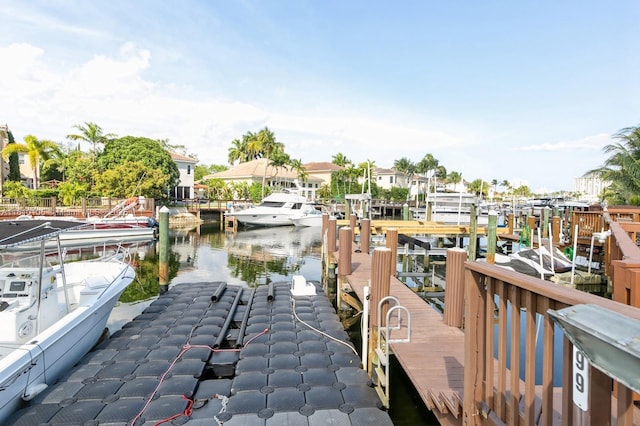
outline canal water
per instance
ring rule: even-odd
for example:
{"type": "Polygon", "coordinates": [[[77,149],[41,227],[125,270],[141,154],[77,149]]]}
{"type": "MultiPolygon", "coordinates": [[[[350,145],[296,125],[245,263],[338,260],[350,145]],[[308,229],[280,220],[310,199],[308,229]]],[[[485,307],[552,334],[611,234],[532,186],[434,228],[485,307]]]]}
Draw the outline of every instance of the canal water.
{"type": "MultiPolygon", "coordinates": [[[[302,275],[308,280],[321,281],[321,229],[292,227],[260,228],[245,230],[241,229],[235,233],[220,231],[218,223],[206,223],[190,229],[170,230],[169,269],[170,286],[188,283],[222,281],[232,285],[255,287],[278,281],[289,281],[293,275],[302,275]]],[[[158,296],[158,248],[155,242],[130,247],[137,273],[135,281],[124,291],[108,322],[109,332],[115,332],[140,313],[158,296]]],[[[391,377],[391,408],[388,412],[395,425],[438,425],[437,421],[433,415],[424,405],[399,365],[392,365],[393,373],[391,377]]],[[[87,249],[85,254],[92,255],[96,249],[87,249]]],[[[354,342],[359,338],[355,330],[354,342]]]]}

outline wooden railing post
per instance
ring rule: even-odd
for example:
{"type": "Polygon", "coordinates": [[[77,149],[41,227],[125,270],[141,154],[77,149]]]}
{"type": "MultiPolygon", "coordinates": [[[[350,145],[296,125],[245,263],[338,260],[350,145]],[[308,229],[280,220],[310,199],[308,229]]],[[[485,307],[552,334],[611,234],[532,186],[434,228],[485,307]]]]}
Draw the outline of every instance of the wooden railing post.
{"type": "Polygon", "coordinates": [[[447,248],[446,275],[446,288],[444,300],[444,323],[447,325],[460,328],[463,326],[464,306],[464,285],[465,273],[464,266],[467,255],[466,251],[461,248],[447,248]]]}
{"type": "Polygon", "coordinates": [[[484,365],[485,365],[484,354],[485,330],[484,301],[487,296],[483,294],[481,276],[475,274],[469,270],[465,270],[465,277],[466,288],[465,295],[465,314],[466,324],[464,336],[465,347],[464,354],[464,377],[463,424],[469,426],[481,424],[481,415],[480,410],[483,397],[484,365]]]}

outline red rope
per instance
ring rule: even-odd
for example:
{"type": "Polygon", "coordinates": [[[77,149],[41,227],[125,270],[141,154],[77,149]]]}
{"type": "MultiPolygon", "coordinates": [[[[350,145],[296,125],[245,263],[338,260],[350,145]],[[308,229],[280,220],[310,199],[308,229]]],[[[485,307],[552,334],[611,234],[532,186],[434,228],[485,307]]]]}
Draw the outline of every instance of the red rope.
{"type": "MultiPolygon", "coordinates": [[[[139,413],[132,420],[131,425],[134,426],[137,420],[139,420],[142,415],[146,410],[152,401],[165,379],[176,363],[182,356],[185,353],[189,350],[195,348],[205,348],[213,352],[220,352],[231,351],[238,352],[242,349],[214,349],[207,345],[184,345],[182,350],[176,357],[165,372],[162,375],[158,384],[139,413]]],[[[158,425],[174,419],[183,415],[190,416],[192,412],[193,401],[183,395],[182,398],[189,400],[189,404],[183,413],[177,414],[167,419],[161,420],[160,423],[155,423],[158,425]]],[[[268,332],[268,328],[265,329],[249,340],[245,346],[250,343],[258,337],[268,332]]]]}
{"type": "Polygon", "coordinates": [[[160,425],[164,423],[167,423],[179,417],[184,416],[190,417],[193,411],[192,408],[194,401],[188,398],[184,395],[182,395],[182,398],[188,401],[188,402],[187,406],[183,412],[183,413],[176,414],[168,418],[159,421],[154,424],[154,426],[156,426],[160,425]]]}

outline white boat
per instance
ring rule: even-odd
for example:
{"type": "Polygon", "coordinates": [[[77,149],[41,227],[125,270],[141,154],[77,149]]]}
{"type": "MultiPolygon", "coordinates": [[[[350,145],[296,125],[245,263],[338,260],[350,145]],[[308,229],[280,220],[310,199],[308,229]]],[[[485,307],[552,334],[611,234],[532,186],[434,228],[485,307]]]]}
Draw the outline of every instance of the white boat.
{"type": "MultiPolygon", "coordinates": [[[[59,235],[60,243],[66,247],[71,246],[84,245],[89,242],[98,244],[109,241],[131,242],[150,241],[156,238],[158,231],[155,219],[143,217],[138,217],[133,221],[125,217],[117,218],[93,218],[85,220],[70,218],[65,220],[78,225],[59,235]]],[[[20,222],[37,224],[50,218],[42,217],[21,216],[14,220],[0,222],[20,222]]],[[[31,242],[7,248],[13,250],[28,250],[39,249],[39,242],[31,242]]],[[[49,240],[44,243],[49,247],[53,247],[58,243],[53,240],[49,240]]]]}
{"type": "Polygon", "coordinates": [[[126,261],[124,252],[89,261],[64,262],[64,253],[59,246],[54,254],[48,254],[44,242],[51,239],[57,240],[59,235],[78,226],[76,221],[46,220],[0,221],[0,252],[19,245],[36,242],[41,246],[40,254],[33,256],[11,256],[15,261],[0,266],[0,323],[4,324],[0,330],[0,424],[5,424],[8,417],[57,380],[83,357],[97,343],[105,328],[109,316],[120,295],[134,278],[135,272],[126,261]]]}
{"type": "Polygon", "coordinates": [[[261,226],[265,227],[293,225],[293,223],[290,219],[291,216],[300,212],[303,207],[308,204],[307,199],[294,190],[284,190],[279,192],[275,192],[265,197],[258,206],[252,206],[246,209],[240,210],[232,210],[226,213],[227,216],[233,216],[241,225],[250,226],[261,226]]]}
{"type": "MultiPolygon", "coordinates": [[[[477,223],[480,227],[488,225],[488,215],[483,215],[479,206],[480,202],[474,194],[457,192],[435,192],[427,194],[427,203],[431,205],[431,221],[447,224],[466,225],[470,224],[471,205],[476,205],[477,223]]],[[[412,209],[414,220],[426,220],[427,205],[421,207],[412,209]]]]}
{"type": "Polygon", "coordinates": [[[294,226],[303,227],[318,227],[322,226],[323,211],[319,210],[312,205],[304,205],[300,212],[295,214],[289,217],[292,223],[293,221],[294,226]]]}

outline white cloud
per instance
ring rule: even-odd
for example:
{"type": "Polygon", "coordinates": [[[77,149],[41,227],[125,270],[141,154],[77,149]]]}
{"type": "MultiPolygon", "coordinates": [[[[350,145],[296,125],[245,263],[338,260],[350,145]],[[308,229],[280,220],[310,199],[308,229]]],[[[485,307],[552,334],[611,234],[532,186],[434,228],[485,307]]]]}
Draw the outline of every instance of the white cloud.
{"type": "Polygon", "coordinates": [[[606,134],[596,134],[578,140],[568,141],[561,141],[554,143],[547,143],[534,145],[530,145],[517,148],[514,150],[531,151],[572,151],[578,149],[596,150],[600,151],[607,144],[611,142],[610,136],[606,134]]]}
{"type": "Polygon", "coordinates": [[[413,123],[400,123],[358,114],[355,109],[305,115],[298,108],[293,114],[287,111],[271,112],[257,105],[202,96],[195,100],[180,94],[175,85],[164,87],[145,78],[152,65],[151,52],[126,42],[114,56],[96,55],[81,65],[68,69],[53,69],[46,61],[46,51],[28,44],[12,45],[2,50],[16,66],[2,74],[1,88],[4,94],[0,104],[3,110],[13,110],[5,119],[18,137],[31,133],[43,138],[62,141],[74,125],[89,121],[98,123],[105,131],[118,134],[170,139],[171,143],[184,145],[204,163],[225,163],[230,141],[249,131],[269,126],[286,145],[291,155],[304,161],[330,161],[332,155],[341,151],[354,161],[377,160],[377,165],[391,165],[394,159],[404,156],[417,157],[439,147],[452,146],[462,142],[463,137],[429,129],[413,123]],[[392,159],[386,164],[381,163],[386,159],[392,159]]]}

